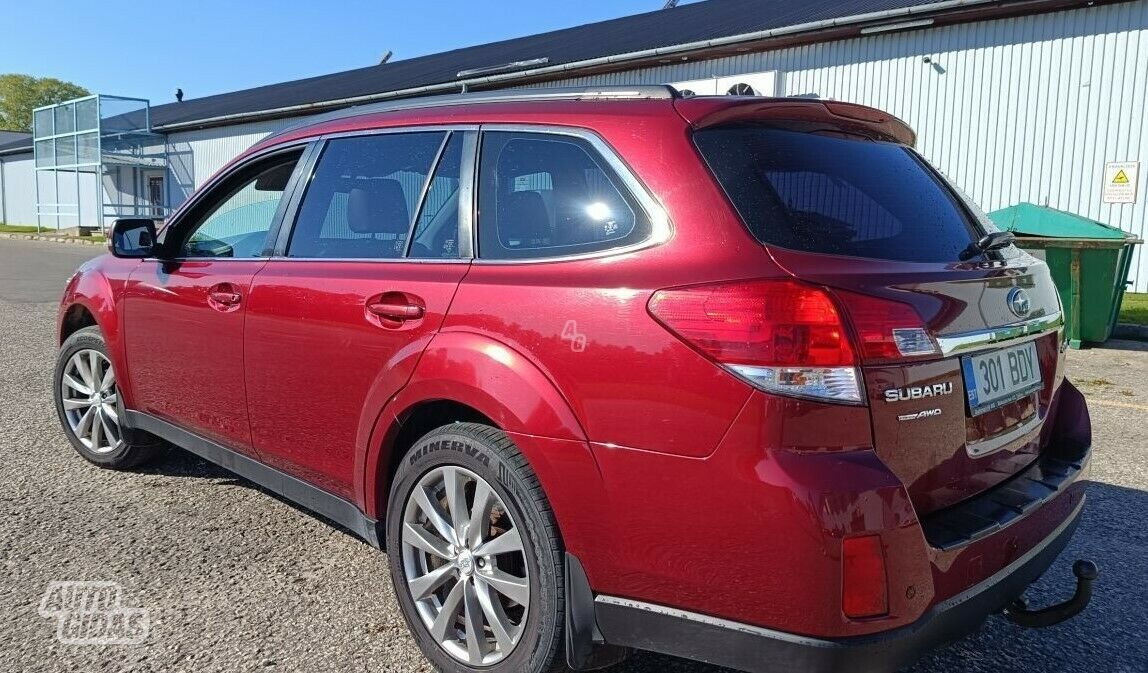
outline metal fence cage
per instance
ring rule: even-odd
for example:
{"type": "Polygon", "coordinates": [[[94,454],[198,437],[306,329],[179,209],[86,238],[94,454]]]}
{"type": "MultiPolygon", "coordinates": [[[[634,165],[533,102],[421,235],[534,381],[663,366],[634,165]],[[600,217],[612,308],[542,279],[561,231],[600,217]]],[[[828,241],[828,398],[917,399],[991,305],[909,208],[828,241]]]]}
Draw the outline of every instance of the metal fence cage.
{"type": "Polygon", "coordinates": [[[145,212],[149,215],[166,215],[168,207],[161,193],[161,203],[138,203],[142,196],[137,186],[143,182],[141,171],[148,169],[166,170],[167,161],[164,137],[151,131],[150,102],[145,99],[97,94],[38,108],[33,111],[33,144],[35,172],[37,228],[43,228],[47,217],[55,229],[73,226],[102,230],[107,219],[145,212]],[[126,167],[130,172],[130,183],[135,204],[121,203],[119,198],[109,201],[105,198],[109,186],[121,194],[123,186],[108,182],[108,166],[126,167]],[[87,180],[94,208],[89,218],[85,210],[83,180],[87,180]],[[61,185],[62,179],[72,185],[61,185]]]}

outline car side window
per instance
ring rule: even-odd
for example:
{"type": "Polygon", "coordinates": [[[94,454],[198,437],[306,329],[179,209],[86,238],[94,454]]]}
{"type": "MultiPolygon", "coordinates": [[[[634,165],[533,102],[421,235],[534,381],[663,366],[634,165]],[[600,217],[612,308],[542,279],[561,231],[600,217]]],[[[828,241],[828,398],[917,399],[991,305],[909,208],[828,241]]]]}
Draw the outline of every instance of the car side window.
{"type": "Polygon", "coordinates": [[[327,143],[302,201],[286,253],[288,257],[343,259],[396,259],[404,257],[412,221],[429,174],[447,136],[446,132],[413,132],[351,137],[331,140],[327,143]]]}
{"type": "Polygon", "coordinates": [[[486,259],[545,258],[602,251],[638,242],[650,234],[650,222],[620,185],[617,177],[591,144],[580,138],[553,134],[491,131],[483,134],[479,182],[479,257],[486,259]]]}
{"type": "Polygon", "coordinates": [[[459,206],[463,135],[456,132],[450,138],[427,189],[412,237],[409,257],[425,259],[451,259],[459,257],[459,206]]]}
{"type": "Polygon", "coordinates": [[[262,256],[267,246],[268,233],[273,226],[278,208],[301,152],[291,152],[240,172],[218,189],[224,196],[213,205],[204,217],[191,227],[190,233],[184,239],[177,256],[183,258],[253,258],[262,256]]]}

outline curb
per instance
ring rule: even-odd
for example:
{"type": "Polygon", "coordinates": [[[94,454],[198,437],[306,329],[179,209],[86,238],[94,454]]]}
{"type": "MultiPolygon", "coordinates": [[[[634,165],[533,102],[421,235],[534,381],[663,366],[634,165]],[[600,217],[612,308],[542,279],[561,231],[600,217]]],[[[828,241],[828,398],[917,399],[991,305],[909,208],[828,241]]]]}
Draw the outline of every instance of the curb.
{"type": "Polygon", "coordinates": [[[74,237],[51,236],[39,234],[21,233],[12,233],[0,232],[0,238],[12,240],[30,240],[69,244],[95,246],[107,246],[106,241],[92,241],[74,237]]]}
{"type": "Polygon", "coordinates": [[[1112,334],[1112,338],[1142,341],[1148,341],[1148,326],[1122,323],[1118,323],[1115,327],[1112,334]]]}

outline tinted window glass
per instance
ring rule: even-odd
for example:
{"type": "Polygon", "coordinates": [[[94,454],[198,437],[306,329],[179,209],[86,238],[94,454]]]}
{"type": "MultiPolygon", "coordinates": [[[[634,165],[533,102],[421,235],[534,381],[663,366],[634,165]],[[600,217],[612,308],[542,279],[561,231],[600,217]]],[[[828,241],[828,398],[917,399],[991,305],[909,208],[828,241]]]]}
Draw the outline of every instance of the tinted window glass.
{"type": "Polygon", "coordinates": [[[463,137],[461,133],[453,133],[428,186],[426,197],[421,207],[414,232],[409,254],[411,258],[447,259],[458,258],[459,195],[463,137]]]}
{"type": "Polygon", "coordinates": [[[218,189],[225,195],[192,230],[181,247],[178,257],[230,257],[241,258],[261,256],[266,248],[267,237],[288,182],[299,157],[297,152],[288,156],[276,159],[255,169],[255,175],[246,170],[218,189]]]}
{"type": "Polygon", "coordinates": [[[731,128],[698,131],[694,140],[751,232],[764,243],[797,250],[902,261],[929,262],[957,261],[961,252],[974,240],[973,224],[957,204],[954,196],[910,149],[895,144],[766,128],[731,128]]]}
{"type": "Polygon", "coordinates": [[[412,218],[428,175],[447,134],[437,133],[403,133],[335,139],[328,143],[319,161],[300,207],[287,252],[288,257],[321,258],[392,259],[404,256],[412,218]]]}
{"type": "Polygon", "coordinates": [[[619,187],[615,176],[587,142],[573,137],[528,133],[491,132],[484,134],[480,167],[479,224],[481,257],[495,259],[548,257],[599,251],[639,241],[647,236],[650,224],[619,187]]]}

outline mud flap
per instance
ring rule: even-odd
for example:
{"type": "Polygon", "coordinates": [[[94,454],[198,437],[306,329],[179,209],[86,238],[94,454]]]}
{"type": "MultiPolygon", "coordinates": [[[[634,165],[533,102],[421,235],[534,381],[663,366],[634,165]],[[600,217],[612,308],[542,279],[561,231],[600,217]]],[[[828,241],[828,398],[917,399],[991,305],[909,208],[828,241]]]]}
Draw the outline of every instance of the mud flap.
{"type": "Polygon", "coordinates": [[[579,560],[572,554],[566,552],[565,575],[565,589],[566,593],[565,608],[566,656],[568,666],[575,671],[589,671],[608,667],[623,661],[629,653],[628,648],[607,645],[597,625],[594,614],[594,597],[584,570],[579,560]]]}

